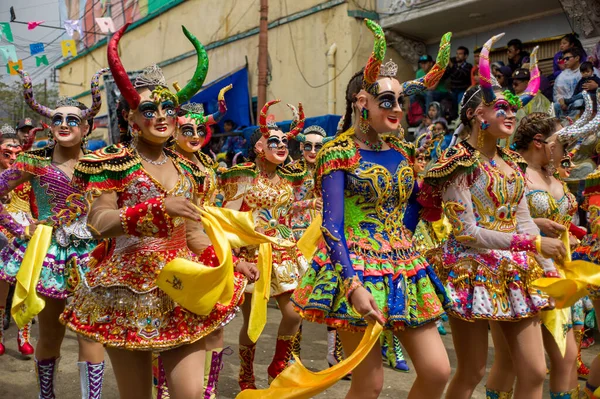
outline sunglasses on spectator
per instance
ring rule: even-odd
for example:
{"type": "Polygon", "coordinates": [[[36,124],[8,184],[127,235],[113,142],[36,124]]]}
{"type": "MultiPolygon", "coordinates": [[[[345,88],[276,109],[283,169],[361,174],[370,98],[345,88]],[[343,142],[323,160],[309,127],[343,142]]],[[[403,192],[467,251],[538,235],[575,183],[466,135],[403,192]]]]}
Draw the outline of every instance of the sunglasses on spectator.
{"type": "Polygon", "coordinates": [[[575,57],[571,56],[564,56],[566,57],[562,57],[561,60],[568,61],[573,58],[575,57]]]}
{"type": "Polygon", "coordinates": [[[321,144],[314,144],[314,148],[312,143],[304,143],[303,148],[304,151],[308,152],[313,151],[313,147],[315,152],[319,152],[322,149],[323,145],[321,144]]]}

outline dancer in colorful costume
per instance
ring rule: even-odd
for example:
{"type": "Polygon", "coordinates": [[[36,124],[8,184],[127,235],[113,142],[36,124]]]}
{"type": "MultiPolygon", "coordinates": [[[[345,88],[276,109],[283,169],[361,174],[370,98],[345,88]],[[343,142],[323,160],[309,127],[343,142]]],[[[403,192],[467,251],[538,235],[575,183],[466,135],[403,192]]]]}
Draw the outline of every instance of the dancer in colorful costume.
{"type": "MultiPolygon", "coordinates": [[[[291,219],[295,213],[304,211],[308,207],[316,208],[317,201],[311,200],[295,201],[292,183],[301,179],[302,174],[293,172],[282,166],[288,156],[288,142],[301,132],[304,126],[304,115],[301,104],[298,108],[299,114],[294,127],[286,134],[274,123],[266,124],[268,108],[280,100],[273,100],[264,105],[259,117],[259,128],[251,137],[250,162],[236,165],[224,172],[221,176],[220,188],[223,192],[225,208],[253,212],[256,229],[270,236],[295,242],[292,230],[291,219]]],[[[307,262],[295,245],[288,248],[272,245],[272,263],[264,266],[267,270],[259,270],[262,278],[256,284],[248,286],[246,290],[247,295],[242,308],[244,323],[240,332],[240,372],[238,381],[241,389],[256,389],[253,366],[257,340],[266,320],[266,299],[273,296],[277,300],[282,317],[279,327],[274,357],[268,368],[269,381],[274,378],[285,369],[292,358],[292,350],[301,319],[295,311],[289,299],[307,267],[307,262]],[[254,323],[259,318],[264,321],[254,323]]],[[[239,256],[242,261],[257,264],[262,256],[258,247],[248,247],[240,249],[239,256]]]]}
{"type": "MultiPolygon", "coordinates": [[[[558,238],[562,234],[568,234],[573,247],[577,245],[578,240],[569,234],[572,219],[578,208],[577,199],[570,193],[566,184],[552,173],[556,170],[555,159],[559,160],[563,155],[556,152],[557,131],[562,128],[559,120],[544,113],[532,113],[522,118],[515,134],[512,147],[521,154],[527,163],[526,176],[527,182],[526,197],[531,216],[544,236],[558,238]]],[[[579,389],[577,371],[577,362],[578,352],[575,331],[572,327],[571,308],[543,311],[540,316],[544,326],[542,330],[545,348],[550,360],[550,398],[579,398],[579,389]]],[[[503,356],[512,364],[512,360],[509,353],[496,348],[496,361],[503,356]]],[[[562,275],[560,264],[556,263],[556,267],[562,275]]]]}
{"type": "MultiPolygon", "coordinates": [[[[443,36],[436,64],[425,78],[401,84],[395,78],[398,66],[391,61],[381,66],[387,48],[382,28],[371,20],[364,20],[375,36],[374,49],[365,69],[350,80],[346,93],[358,93],[347,97],[347,107],[343,132],[324,146],[317,159],[316,189],[323,193],[323,224],[321,228],[324,239],[293,298],[297,310],[304,319],[337,327],[346,353],[353,353],[368,322],[378,322],[398,336],[413,360],[417,376],[410,393],[409,398],[440,398],[450,373],[448,357],[433,321],[441,316],[448,301],[443,286],[426,260],[413,248],[412,235],[403,222],[409,198],[415,188],[414,147],[393,135],[379,136],[398,129],[402,115],[401,106],[404,96],[413,94],[437,83],[443,74],[449,58],[450,33],[443,36]],[[351,128],[353,114],[356,121],[351,128]]],[[[377,398],[384,384],[380,348],[378,341],[354,371],[348,398],[377,398]]]]}
{"type": "MultiPolygon", "coordinates": [[[[462,101],[460,116],[465,129],[471,133],[468,139],[448,149],[426,175],[422,200],[433,213],[423,213],[430,220],[438,220],[443,199],[443,209],[454,230],[440,251],[430,257],[452,300],[452,307],[448,310],[458,362],[456,372],[448,388],[447,396],[453,398],[470,398],[485,372],[488,348],[488,324],[508,342],[517,378],[514,398],[541,398],[543,381],[546,373],[543,343],[538,323],[540,311],[550,306],[548,299],[539,291],[530,287],[530,282],[541,275],[558,276],[553,263],[539,255],[558,258],[565,255],[565,249],[560,240],[541,236],[527,209],[523,171],[526,162],[515,152],[497,147],[498,140],[509,138],[515,127],[515,112],[522,104],[533,96],[539,87],[539,77],[532,76],[529,89],[520,98],[493,86],[490,74],[489,53],[491,46],[503,35],[498,35],[486,42],[479,57],[480,85],[468,89],[462,101]]],[[[503,371],[493,367],[487,382],[488,397],[510,397],[510,388],[503,390],[503,371]]]]}
{"type": "MultiPolygon", "coordinates": [[[[39,222],[25,226],[16,222],[11,215],[5,213],[8,209],[4,207],[3,224],[15,238],[0,254],[2,262],[0,269],[0,298],[5,302],[8,285],[18,283],[13,301],[12,314],[19,325],[27,324],[42,309],[38,316],[40,331],[35,360],[41,399],[55,398],[54,389],[61,344],[66,330],[58,320],[68,297],[84,284],[89,253],[95,248],[96,242],[86,227],[87,207],[82,193],[71,185],[74,164],[84,154],[87,138],[93,127],[93,118],[102,106],[98,79],[106,70],[97,71],[92,80],[91,89],[93,103],[90,109],[73,99],[60,98],[55,110],[37,103],[33,93],[31,80],[26,71],[19,71],[22,77],[25,101],[37,113],[52,120],[52,126],[49,138],[50,145],[42,149],[20,154],[13,166],[0,175],[0,196],[4,196],[25,183],[29,183],[34,193],[39,222]],[[24,262],[25,254],[33,251],[46,253],[40,272],[31,261],[24,262]],[[43,230],[49,246],[43,248],[37,245],[37,239],[30,241],[35,230],[36,235],[43,230]],[[30,281],[38,281],[35,288],[30,281]]],[[[101,394],[104,366],[104,352],[101,345],[79,338],[79,366],[82,398],[99,398],[101,394]]]]}
{"type": "MultiPolygon", "coordinates": [[[[216,173],[217,165],[211,157],[201,152],[201,148],[209,144],[211,136],[210,125],[218,123],[227,111],[224,95],[233,86],[229,85],[221,90],[218,97],[219,109],[216,113],[205,116],[202,104],[189,103],[180,106],[180,114],[177,121],[177,129],[175,133],[173,149],[195,164],[205,174],[203,196],[198,201],[199,205],[214,205],[215,196],[217,187],[217,177],[216,173]]],[[[219,328],[205,338],[207,353],[204,372],[204,399],[216,398],[219,375],[223,364],[224,344],[223,329],[219,328]]],[[[254,282],[258,274],[256,267],[249,265],[244,262],[236,262],[236,271],[247,276],[250,282],[254,282]]],[[[207,265],[218,266],[219,262],[212,246],[209,246],[200,256],[201,262],[207,265]]],[[[239,279],[243,276],[236,274],[239,279]]]]}
{"type": "MultiPolygon", "coordinates": [[[[28,226],[32,220],[30,201],[31,185],[27,182],[13,190],[9,195],[8,201],[5,204],[5,209],[13,218],[17,223],[23,226],[28,226]]],[[[4,171],[10,168],[15,162],[18,155],[23,151],[21,143],[15,131],[8,125],[4,125],[0,130],[0,171],[4,171]]],[[[33,354],[34,350],[33,346],[29,343],[31,322],[18,330],[17,341],[19,352],[24,356],[29,356],[33,354]]],[[[10,231],[2,226],[0,226],[0,233],[2,236],[2,245],[1,249],[7,246],[9,242],[15,238],[10,231]]],[[[4,320],[7,316],[10,320],[10,311],[6,313],[6,302],[5,300],[0,308],[0,320],[4,320]]],[[[0,356],[4,354],[5,350],[3,342],[3,337],[4,331],[0,327],[0,356]]]]}
{"type": "MultiPolygon", "coordinates": [[[[147,68],[131,83],[118,55],[118,44],[128,24],[112,36],[107,48],[107,57],[115,81],[130,109],[127,119],[133,135],[132,144],[110,146],[84,157],[76,167],[74,185],[92,194],[89,225],[94,235],[105,240],[94,252],[86,286],[76,293],[73,301],[62,315],[62,319],[70,329],[105,345],[113,366],[120,395],[125,398],[149,398],[152,390],[151,377],[152,350],[160,352],[171,397],[202,397],[204,390],[202,383],[205,357],[203,338],[232,319],[242,296],[244,284],[237,281],[229,304],[218,303],[205,315],[193,313],[174,301],[158,284],[162,272],[171,260],[178,258],[194,261],[206,248],[207,244],[202,234],[199,212],[193,201],[204,196],[205,174],[193,163],[164,147],[176,128],[178,102],[189,99],[199,88],[206,74],[206,64],[200,62],[190,83],[175,94],[169,91],[161,70],[155,65],[147,68]]],[[[200,58],[203,50],[198,40],[183,27],[185,34],[194,45],[200,58]]],[[[169,283],[176,289],[186,289],[175,275],[169,283]]]]}

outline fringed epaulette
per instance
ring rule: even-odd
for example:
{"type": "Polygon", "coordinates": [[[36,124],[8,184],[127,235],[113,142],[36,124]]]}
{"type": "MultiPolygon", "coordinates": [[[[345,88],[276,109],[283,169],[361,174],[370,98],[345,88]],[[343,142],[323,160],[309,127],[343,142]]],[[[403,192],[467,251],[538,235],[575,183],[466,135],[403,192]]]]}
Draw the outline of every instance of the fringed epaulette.
{"type": "Polygon", "coordinates": [[[198,187],[202,187],[204,183],[204,179],[206,178],[206,174],[193,162],[183,156],[177,152],[169,148],[165,148],[164,151],[166,155],[173,159],[173,161],[178,163],[182,168],[192,175],[198,187]]]}
{"type": "Polygon", "coordinates": [[[122,191],[126,186],[129,181],[142,172],[141,167],[141,159],[134,154],[128,147],[122,144],[116,144],[98,150],[88,154],[81,158],[75,167],[72,184],[81,191],[89,191],[93,190],[104,191],[122,191]]]}
{"type": "Polygon", "coordinates": [[[196,153],[196,155],[199,160],[205,167],[213,170],[216,171],[218,167],[218,163],[208,155],[200,151],[196,153]]]}
{"type": "Polygon", "coordinates": [[[51,165],[52,161],[53,147],[43,147],[45,148],[20,153],[12,167],[18,170],[26,172],[38,176],[45,174],[49,165],[51,165]]]}
{"type": "Polygon", "coordinates": [[[596,170],[588,175],[585,180],[585,188],[583,193],[584,197],[584,202],[582,205],[582,209],[587,210],[589,203],[589,199],[593,196],[600,195],[600,166],[596,170]]]}
{"type": "Polygon", "coordinates": [[[259,173],[256,164],[251,162],[244,162],[246,163],[237,164],[229,168],[223,172],[220,176],[220,184],[238,184],[244,182],[252,182],[257,177],[259,173]]]}
{"type": "Polygon", "coordinates": [[[527,164],[528,166],[527,162],[519,153],[512,150],[500,147],[498,147],[498,149],[499,153],[504,154],[504,156],[513,162],[517,164],[523,174],[526,172],[527,164]]]}
{"type": "Polygon", "coordinates": [[[442,187],[456,176],[460,174],[465,174],[472,175],[477,168],[477,164],[479,157],[478,151],[471,146],[468,142],[464,141],[445,150],[434,165],[427,171],[424,181],[432,187],[442,187]]]}
{"type": "Polygon", "coordinates": [[[394,135],[386,135],[381,138],[389,145],[389,146],[399,152],[408,160],[410,164],[414,164],[415,148],[414,144],[408,142],[394,135]]]}
{"type": "Polygon", "coordinates": [[[299,160],[283,166],[278,167],[277,171],[279,176],[291,182],[293,186],[298,186],[302,184],[305,180],[305,179],[311,175],[310,171],[308,168],[304,159],[299,159],[299,160]]]}
{"type": "Polygon", "coordinates": [[[318,154],[316,162],[315,187],[318,193],[321,189],[321,182],[323,177],[337,170],[351,171],[358,166],[360,159],[360,155],[354,142],[351,137],[353,133],[353,127],[347,131],[338,135],[335,139],[325,144],[318,154]]]}

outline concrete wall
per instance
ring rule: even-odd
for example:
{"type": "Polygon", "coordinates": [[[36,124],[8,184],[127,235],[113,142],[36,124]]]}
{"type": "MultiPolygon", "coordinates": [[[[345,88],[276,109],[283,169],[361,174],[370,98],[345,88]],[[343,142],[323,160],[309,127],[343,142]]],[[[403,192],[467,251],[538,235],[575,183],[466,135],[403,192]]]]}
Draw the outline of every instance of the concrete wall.
{"type": "MultiPolygon", "coordinates": [[[[333,43],[337,43],[336,70],[340,75],[336,78],[336,114],[342,114],[345,109],[344,97],[346,85],[352,74],[365,65],[372,48],[372,36],[360,19],[348,16],[348,3],[331,6],[334,2],[311,0],[293,1],[285,0],[280,2],[272,1],[269,10],[269,22],[303,11],[308,15],[289,23],[280,25],[269,30],[269,50],[272,79],[268,88],[268,99],[281,98],[283,102],[296,103],[300,100],[304,105],[307,116],[327,114],[327,69],[326,52],[333,43]],[[306,83],[300,73],[300,69],[310,85],[306,83]],[[292,45],[292,39],[296,52],[296,58],[292,45]],[[315,10],[319,6],[324,9],[315,10]]],[[[126,70],[139,70],[152,63],[157,63],[180,56],[194,49],[181,32],[182,23],[206,45],[225,39],[258,26],[259,17],[258,1],[251,7],[238,3],[232,10],[233,0],[203,0],[184,3],[164,13],[158,17],[126,33],[120,43],[121,57],[126,70]]],[[[248,58],[252,96],[256,95],[258,43],[258,34],[208,50],[210,66],[206,84],[244,64],[248,58]]],[[[83,83],[84,87],[60,84],[60,95],[75,96],[89,89],[89,80],[93,73],[102,66],[106,66],[106,46],[102,46],[89,54],[73,61],[59,70],[60,80],[72,83],[83,83]]],[[[182,86],[191,77],[196,64],[196,57],[189,57],[162,67],[169,84],[177,80],[182,86]]],[[[291,116],[286,106],[277,106],[271,110],[278,119],[287,119],[291,116]]],[[[388,55],[400,64],[400,76],[405,70],[410,71],[408,77],[413,76],[412,71],[391,49],[388,55]]],[[[89,104],[91,100],[90,95],[81,97],[80,101],[89,104]]],[[[106,104],[102,105],[101,115],[106,112],[106,104]]]]}

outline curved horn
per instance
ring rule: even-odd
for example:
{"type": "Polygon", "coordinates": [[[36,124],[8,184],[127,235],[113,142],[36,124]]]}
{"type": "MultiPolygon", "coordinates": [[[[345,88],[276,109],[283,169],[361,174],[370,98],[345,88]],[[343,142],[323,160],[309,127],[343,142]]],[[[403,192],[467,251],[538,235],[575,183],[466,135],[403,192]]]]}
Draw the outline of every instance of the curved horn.
{"type": "Polygon", "coordinates": [[[530,80],[526,89],[523,93],[519,95],[523,107],[529,103],[535,96],[538,92],[540,87],[540,72],[538,67],[537,58],[537,53],[539,49],[539,46],[536,46],[532,52],[530,56],[530,65],[529,69],[530,73],[530,80]]]}
{"type": "Polygon", "coordinates": [[[559,139],[561,143],[565,144],[570,143],[574,140],[573,134],[571,132],[572,129],[577,129],[583,126],[591,120],[593,116],[593,99],[586,90],[583,90],[582,93],[584,100],[585,107],[583,112],[580,118],[571,125],[566,126],[560,130],[557,134],[559,139]]]}
{"type": "Polygon", "coordinates": [[[232,84],[229,84],[221,89],[219,92],[218,97],[218,111],[212,114],[211,115],[213,120],[213,124],[220,122],[220,121],[225,115],[227,111],[226,103],[224,97],[225,93],[231,89],[233,88],[232,84]]]}
{"type": "Polygon", "coordinates": [[[268,138],[269,136],[269,129],[267,125],[267,116],[268,110],[271,106],[280,102],[281,100],[277,99],[273,100],[266,103],[261,110],[259,117],[259,128],[263,137],[268,138]]]}
{"type": "Polygon", "coordinates": [[[293,118],[291,123],[290,126],[290,131],[291,131],[295,128],[299,115],[298,109],[293,105],[288,103],[286,105],[289,107],[293,114],[293,118]]]}
{"type": "Polygon", "coordinates": [[[118,43],[130,24],[127,23],[118,31],[112,36],[107,47],[107,57],[109,66],[115,82],[121,93],[127,102],[131,110],[137,109],[141,100],[140,96],[129,79],[118,54],[118,43]]]}
{"type": "Polygon", "coordinates": [[[294,120],[295,124],[295,125],[287,134],[288,139],[292,139],[296,137],[299,133],[301,133],[304,128],[305,120],[305,115],[303,109],[303,107],[301,103],[299,103],[298,108],[298,116],[296,116],[294,120]]]}
{"type": "Polygon", "coordinates": [[[374,95],[378,94],[377,78],[378,78],[381,65],[386,53],[387,43],[386,45],[385,35],[381,27],[375,22],[365,18],[365,23],[369,30],[373,33],[375,37],[373,50],[365,67],[363,74],[363,88],[370,93],[374,95]]]}
{"type": "Polygon", "coordinates": [[[481,51],[480,56],[479,70],[480,82],[480,86],[482,91],[483,99],[484,104],[490,104],[494,102],[496,98],[494,93],[493,88],[491,77],[491,73],[489,55],[490,50],[494,43],[504,36],[504,33],[494,36],[487,41],[484,45],[481,51]]]}
{"type": "Polygon", "coordinates": [[[199,91],[203,84],[207,74],[209,65],[209,61],[207,53],[204,47],[196,37],[192,34],[183,26],[182,27],[184,34],[193,45],[197,54],[197,67],[191,80],[187,83],[183,89],[177,91],[177,96],[180,104],[186,102],[199,91]]]}
{"type": "Polygon", "coordinates": [[[402,85],[403,93],[408,96],[419,93],[433,86],[439,82],[443,76],[446,68],[449,62],[451,46],[450,42],[452,35],[451,31],[443,35],[440,43],[440,47],[437,56],[435,65],[431,69],[424,77],[417,79],[405,82],[402,85]]]}
{"type": "Polygon", "coordinates": [[[203,142],[201,146],[201,147],[205,147],[210,141],[212,136],[212,130],[209,125],[208,122],[206,125],[205,123],[206,133],[206,134],[203,142]]]}
{"type": "Polygon", "coordinates": [[[91,88],[92,104],[90,108],[86,110],[82,111],[82,119],[86,120],[94,117],[99,111],[102,105],[101,92],[99,88],[99,80],[100,76],[109,71],[109,68],[103,68],[95,73],[91,81],[91,88]]]}
{"type": "Polygon", "coordinates": [[[19,69],[17,72],[19,73],[22,79],[23,94],[25,101],[31,109],[41,115],[46,117],[51,118],[54,110],[37,102],[34,96],[33,89],[32,81],[29,75],[26,71],[19,69]]]}

